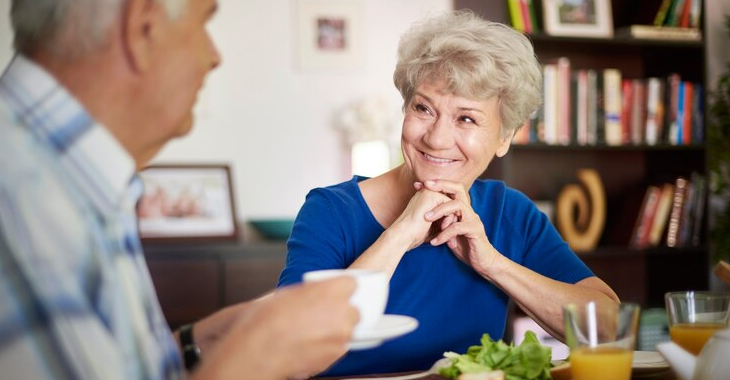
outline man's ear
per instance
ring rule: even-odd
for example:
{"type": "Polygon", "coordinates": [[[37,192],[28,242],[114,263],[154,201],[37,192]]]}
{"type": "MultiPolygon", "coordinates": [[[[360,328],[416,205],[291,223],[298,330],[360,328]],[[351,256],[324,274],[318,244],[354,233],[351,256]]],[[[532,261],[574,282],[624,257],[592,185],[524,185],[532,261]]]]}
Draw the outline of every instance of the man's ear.
{"type": "Polygon", "coordinates": [[[121,16],[122,40],[123,47],[133,70],[137,72],[142,72],[148,69],[152,60],[152,55],[155,50],[155,42],[158,37],[159,29],[167,18],[163,8],[158,1],[150,0],[130,0],[126,2],[126,7],[121,16]]]}

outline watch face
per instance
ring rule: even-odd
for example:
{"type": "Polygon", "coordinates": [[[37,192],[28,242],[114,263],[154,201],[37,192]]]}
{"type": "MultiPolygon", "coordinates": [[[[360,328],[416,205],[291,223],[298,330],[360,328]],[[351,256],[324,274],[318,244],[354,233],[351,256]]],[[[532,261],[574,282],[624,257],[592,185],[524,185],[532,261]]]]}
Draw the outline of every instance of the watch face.
{"type": "Polygon", "coordinates": [[[200,350],[198,346],[194,344],[190,344],[183,347],[184,359],[185,368],[189,370],[193,369],[198,363],[200,359],[200,350]]]}

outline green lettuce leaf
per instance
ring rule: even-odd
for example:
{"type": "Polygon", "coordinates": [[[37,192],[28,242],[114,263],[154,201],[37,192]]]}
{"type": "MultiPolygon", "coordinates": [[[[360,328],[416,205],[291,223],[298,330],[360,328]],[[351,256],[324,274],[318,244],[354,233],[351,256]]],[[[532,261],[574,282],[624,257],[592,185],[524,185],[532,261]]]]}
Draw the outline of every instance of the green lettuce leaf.
{"type": "Polygon", "coordinates": [[[461,355],[451,352],[445,353],[444,356],[450,360],[450,365],[440,369],[439,373],[443,376],[452,379],[463,373],[474,373],[498,370],[504,371],[507,380],[551,380],[550,369],[551,348],[541,345],[534,332],[528,330],[520,346],[508,345],[501,340],[494,342],[488,334],[482,334],[481,345],[468,347],[467,353],[461,355]]]}

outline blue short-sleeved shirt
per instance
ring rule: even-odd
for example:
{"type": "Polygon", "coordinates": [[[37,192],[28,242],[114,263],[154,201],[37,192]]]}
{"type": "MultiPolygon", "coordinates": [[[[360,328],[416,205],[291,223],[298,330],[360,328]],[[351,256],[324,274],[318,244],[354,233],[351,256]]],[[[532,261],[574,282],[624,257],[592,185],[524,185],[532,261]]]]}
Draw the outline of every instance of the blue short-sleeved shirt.
{"type": "MultiPolygon", "coordinates": [[[[505,327],[508,296],[454,256],[446,245],[434,246],[424,244],[404,254],[390,282],[390,295],[385,313],[413,316],[420,322],[416,331],[388,342],[375,349],[350,352],[327,371],[327,375],[343,375],[394,372],[429,368],[446,351],[465,352],[470,345],[478,344],[482,333],[488,333],[495,339],[502,337],[505,327]]],[[[357,183],[367,178],[356,176],[352,180],[336,185],[311,191],[298,215],[289,241],[286,266],[279,280],[280,286],[300,282],[303,274],[312,270],[348,267],[385,231],[370,212],[357,183]]],[[[561,238],[548,219],[526,196],[499,181],[477,180],[470,189],[471,205],[483,222],[487,236],[498,251],[515,262],[545,276],[568,283],[574,283],[593,275],[561,238]]]]}

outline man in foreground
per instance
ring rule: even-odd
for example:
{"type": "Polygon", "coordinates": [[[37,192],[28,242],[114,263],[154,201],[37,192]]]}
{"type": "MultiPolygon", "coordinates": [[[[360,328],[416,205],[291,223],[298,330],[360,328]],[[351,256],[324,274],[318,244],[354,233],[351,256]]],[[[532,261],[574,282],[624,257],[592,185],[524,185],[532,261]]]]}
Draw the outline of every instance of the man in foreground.
{"type": "Polygon", "coordinates": [[[187,134],[192,125],[192,106],[207,74],[220,63],[220,57],[205,27],[217,8],[216,0],[13,0],[11,11],[17,54],[0,79],[0,312],[0,378],[160,379],[185,377],[183,362],[194,378],[280,379],[320,372],[344,353],[358,314],[347,301],[355,286],[352,280],[344,279],[284,289],[260,300],[228,307],[173,336],[165,322],[143,257],[136,228],[135,206],[142,189],[135,171],[143,167],[170,139],[187,134]]]}

